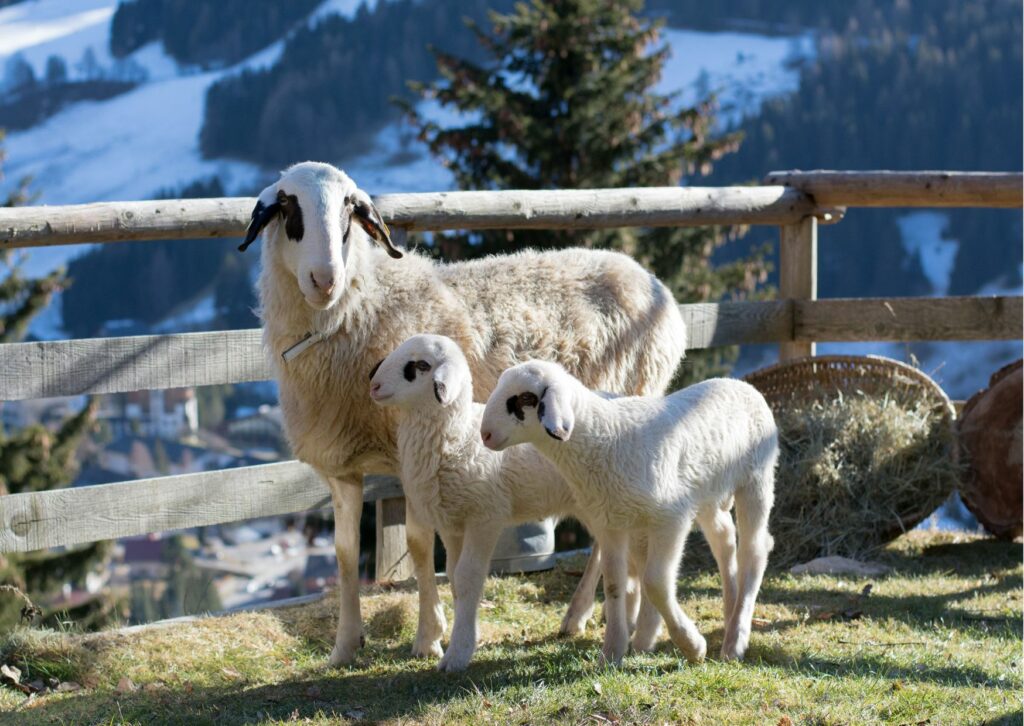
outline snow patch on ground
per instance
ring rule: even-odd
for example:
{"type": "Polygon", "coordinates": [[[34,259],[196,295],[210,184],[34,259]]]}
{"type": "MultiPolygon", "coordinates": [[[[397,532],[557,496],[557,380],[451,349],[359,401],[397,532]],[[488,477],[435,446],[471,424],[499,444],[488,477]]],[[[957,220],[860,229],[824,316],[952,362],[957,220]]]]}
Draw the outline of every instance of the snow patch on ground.
{"type": "Polygon", "coordinates": [[[51,55],[62,56],[67,62],[70,75],[75,78],[75,63],[80,60],[87,48],[92,48],[97,61],[102,65],[109,65],[113,60],[109,52],[109,32],[110,20],[117,7],[117,0],[38,0],[22,2],[0,10],[0,62],[19,53],[32,65],[37,76],[44,74],[46,60],[51,55]]]}
{"type": "Polygon", "coordinates": [[[783,37],[734,32],[710,32],[676,29],[662,30],[663,39],[671,47],[671,55],[666,64],[657,90],[662,93],[681,91],[681,103],[691,105],[704,98],[709,91],[718,92],[723,122],[736,126],[743,117],[757,114],[764,100],[773,96],[796,91],[799,85],[799,72],[795,63],[814,54],[814,40],[811,34],[783,37]]]}
{"type": "Polygon", "coordinates": [[[949,213],[934,211],[917,211],[898,217],[896,222],[900,232],[902,244],[908,258],[918,260],[926,278],[932,286],[932,294],[938,296],[947,295],[960,241],[943,237],[949,225],[949,213]]]}

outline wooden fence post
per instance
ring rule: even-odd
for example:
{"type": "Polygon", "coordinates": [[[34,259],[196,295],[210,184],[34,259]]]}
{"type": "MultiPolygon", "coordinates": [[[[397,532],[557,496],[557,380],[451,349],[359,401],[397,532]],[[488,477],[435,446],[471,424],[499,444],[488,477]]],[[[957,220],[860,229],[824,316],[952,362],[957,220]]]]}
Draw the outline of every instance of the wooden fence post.
{"type": "MultiPolygon", "coordinates": [[[[813,300],[817,298],[817,218],[809,215],[799,222],[781,227],[779,261],[780,272],[779,295],[781,299],[794,299],[813,300]]],[[[780,360],[784,361],[815,354],[815,343],[808,341],[790,341],[780,343],[780,360]]]]}
{"type": "Polygon", "coordinates": [[[380,582],[405,580],[413,576],[413,569],[407,546],[405,520],[405,500],[402,496],[377,500],[375,504],[376,512],[376,565],[375,580],[380,582]]]}

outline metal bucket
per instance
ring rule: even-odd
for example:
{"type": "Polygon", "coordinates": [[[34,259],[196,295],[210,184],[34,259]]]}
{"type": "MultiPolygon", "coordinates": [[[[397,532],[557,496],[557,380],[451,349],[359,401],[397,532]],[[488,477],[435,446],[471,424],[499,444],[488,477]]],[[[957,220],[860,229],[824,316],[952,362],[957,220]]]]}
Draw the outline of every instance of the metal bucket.
{"type": "Polygon", "coordinates": [[[491,563],[491,573],[509,573],[532,572],[554,568],[555,558],[554,519],[547,519],[537,522],[526,523],[505,529],[501,534],[496,545],[491,563]]]}

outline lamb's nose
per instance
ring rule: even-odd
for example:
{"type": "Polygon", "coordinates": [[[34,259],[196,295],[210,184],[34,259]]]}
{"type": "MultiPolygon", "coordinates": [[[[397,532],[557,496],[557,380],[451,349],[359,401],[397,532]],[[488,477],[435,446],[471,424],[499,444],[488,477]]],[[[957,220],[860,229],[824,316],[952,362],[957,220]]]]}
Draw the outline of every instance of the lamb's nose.
{"type": "Polygon", "coordinates": [[[481,434],[482,439],[485,444],[489,442],[490,441],[492,436],[491,432],[487,431],[482,431],[481,434]]]}
{"type": "Polygon", "coordinates": [[[331,295],[335,286],[334,279],[330,273],[321,273],[318,279],[317,274],[311,271],[310,274],[311,281],[314,287],[320,290],[326,295],[331,295]]]}
{"type": "Polygon", "coordinates": [[[381,384],[376,382],[371,385],[371,393],[376,393],[380,390],[381,386],[381,384]]]}

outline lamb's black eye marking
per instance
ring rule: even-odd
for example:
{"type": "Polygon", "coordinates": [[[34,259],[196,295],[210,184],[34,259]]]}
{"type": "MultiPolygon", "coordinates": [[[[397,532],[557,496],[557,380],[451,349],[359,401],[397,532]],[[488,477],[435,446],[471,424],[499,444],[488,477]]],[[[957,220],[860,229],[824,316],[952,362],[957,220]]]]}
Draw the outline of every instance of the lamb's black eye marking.
{"type": "Polygon", "coordinates": [[[376,363],[371,370],[369,375],[369,379],[372,380],[379,368],[384,361],[384,359],[382,359],[376,363]]]}
{"type": "Polygon", "coordinates": [[[277,199],[285,218],[285,231],[288,238],[297,242],[301,240],[304,234],[304,228],[302,212],[301,208],[295,195],[288,195],[282,190],[278,190],[277,199]]]}
{"type": "Polygon", "coordinates": [[[511,396],[506,403],[506,407],[509,414],[514,415],[520,422],[525,419],[524,407],[534,407],[538,405],[538,400],[535,394],[527,391],[516,396],[511,396]]]}
{"type": "Polygon", "coordinates": [[[537,405],[537,413],[538,419],[542,420],[545,412],[545,407],[544,398],[546,394],[548,389],[546,387],[541,395],[539,403],[537,405]]]}
{"type": "Polygon", "coordinates": [[[418,371],[424,372],[432,370],[428,362],[422,360],[420,361],[411,361],[407,362],[403,369],[403,374],[405,379],[410,382],[415,380],[418,371]]]}

